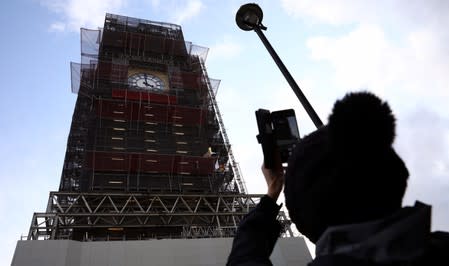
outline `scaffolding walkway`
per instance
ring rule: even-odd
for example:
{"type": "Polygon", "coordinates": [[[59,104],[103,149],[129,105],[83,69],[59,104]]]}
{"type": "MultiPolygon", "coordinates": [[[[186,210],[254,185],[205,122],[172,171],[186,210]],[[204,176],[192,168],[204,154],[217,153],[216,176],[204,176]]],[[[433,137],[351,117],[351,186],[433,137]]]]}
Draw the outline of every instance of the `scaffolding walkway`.
{"type": "Polygon", "coordinates": [[[215,95],[212,89],[206,68],[202,59],[200,59],[201,68],[203,76],[207,85],[209,94],[219,125],[224,141],[224,144],[229,156],[231,164],[232,169],[234,173],[238,188],[239,192],[243,194],[247,193],[246,185],[245,184],[240,173],[240,168],[234,157],[230,143],[224,125],[222,117],[217,104],[215,95]]]}

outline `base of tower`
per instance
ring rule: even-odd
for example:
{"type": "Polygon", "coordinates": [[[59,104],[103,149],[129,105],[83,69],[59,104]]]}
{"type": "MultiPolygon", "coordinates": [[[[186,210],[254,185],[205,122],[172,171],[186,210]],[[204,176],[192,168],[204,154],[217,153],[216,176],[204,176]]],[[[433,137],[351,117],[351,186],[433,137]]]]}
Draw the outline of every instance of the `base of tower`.
{"type": "MultiPolygon", "coordinates": [[[[11,266],[33,265],[38,266],[43,265],[80,266],[125,265],[132,266],[155,265],[161,266],[178,265],[225,265],[232,243],[232,238],[209,238],[205,239],[171,239],[135,241],[81,242],[69,240],[50,240],[18,241],[11,266]]],[[[301,236],[293,238],[283,238],[279,239],[272,254],[271,259],[274,265],[305,265],[312,260],[305,242],[301,236]]]]}

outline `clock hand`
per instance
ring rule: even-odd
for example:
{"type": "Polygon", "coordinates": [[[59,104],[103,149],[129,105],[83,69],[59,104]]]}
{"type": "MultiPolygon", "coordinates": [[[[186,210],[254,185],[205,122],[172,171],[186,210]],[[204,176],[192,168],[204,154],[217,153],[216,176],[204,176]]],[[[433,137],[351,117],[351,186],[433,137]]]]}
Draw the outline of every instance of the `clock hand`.
{"type": "Polygon", "coordinates": [[[154,85],[151,84],[145,81],[142,83],[146,86],[150,86],[148,87],[154,88],[154,85]]]}
{"type": "Polygon", "coordinates": [[[148,86],[152,88],[154,88],[154,85],[153,85],[149,83],[148,82],[147,78],[147,74],[144,74],[145,79],[144,84],[144,85],[148,86]]]}

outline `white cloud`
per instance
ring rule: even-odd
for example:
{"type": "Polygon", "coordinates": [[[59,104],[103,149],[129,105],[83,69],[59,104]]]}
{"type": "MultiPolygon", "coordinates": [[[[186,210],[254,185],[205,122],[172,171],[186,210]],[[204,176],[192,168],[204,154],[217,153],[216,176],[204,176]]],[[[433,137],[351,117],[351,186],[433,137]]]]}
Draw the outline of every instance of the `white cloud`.
{"type": "Polygon", "coordinates": [[[198,15],[204,7],[203,3],[199,0],[190,0],[192,1],[187,1],[186,5],[180,8],[175,9],[174,16],[174,20],[176,24],[181,24],[186,21],[198,15]]]}
{"type": "Polygon", "coordinates": [[[104,19],[106,13],[115,13],[126,5],[127,0],[50,0],[42,0],[41,3],[52,11],[60,15],[64,22],[55,22],[50,26],[50,30],[68,30],[77,32],[81,27],[92,28],[103,27],[104,19]]]}
{"type": "Polygon", "coordinates": [[[404,201],[407,205],[413,204],[416,199],[422,201],[433,206],[432,219],[433,230],[448,230],[449,215],[447,201],[447,195],[449,188],[449,184],[447,180],[449,169],[449,118],[445,118],[433,112],[426,109],[419,109],[414,112],[409,114],[404,117],[399,117],[398,130],[398,140],[396,146],[398,152],[406,163],[410,173],[407,192],[404,201]]]}
{"type": "Polygon", "coordinates": [[[291,0],[281,0],[284,10],[290,15],[303,19],[308,22],[336,25],[355,23],[381,23],[389,27],[400,28],[404,28],[416,27],[424,23],[438,26],[442,20],[448,22],[447,12],[449,5],[449,1],[433,0],[422,1],[416,0],[398,0],[394,1],[386,0],[370,1],[348,0],[305,0],[301,1],[291,0]]]}
{"type": "Polygon", "coordinates": [[[403,0],[391,1],[387,0],[371,1],[345,0],[306,0],[302,1],[288,0],[281,0],[283,8],[288,14],[305,22],[319,23],[330,26],[336,32],[330,36],[315,36],[308,39],[307,44],[311,54],[311,58],[331,65],[335,71],[332,76],[336,85],[341,89],[352,90],[360,88],[374,90],[382,96],[401,98],[401,104],[411,108],[418,103],[430,106],[436,111],[448,114],[444,107],[449,95],[449,50],[446,45],[449,41],[449,31],[447,27],[449,23],[449,18],[446,14],[449,9],[449,1],[433,0],[424,1],[414,0],[403,0]]]}
{"type": "Polygon", "coordinates": [[[443,108],[449,96],[448,86],[449,82],[449,50],[446,45],[449,40],[449,30],[445,27],[449,22],[448,17],[442,15],[449,7],[449,2],[441,1],[414,2],[394,1],[376,1],[376,3],[346,0],[336,1],[297,1],[282,0],[283,6],[289,14],[329,25],[336,26],[350,23],[352,29],[347,33],[348,27],[338,29],[347,30],[345,34],[326,36],[315,36],[308,39],[307,45],[310,50],[312,59],[330,64],[335,72],[330,76],[338,87],[348,91],[361,88],[372,90],[383,96],[401,97],[404,107],[412,108],[417,102],[432,105],[434,110],[441,112],[447,112],[443,108]]]}
{"type": "Polygon", "coordinates": [[[391,83],[391,73],[389,68],[390,64],[385,64],[385,61],[391,61],[395,60],[395,49],[386,41],[383,31],[379,27],[372,25],[362,25],[354,31],[342,37],[336,38],[325,37],[321,36],[312,38],[307,41],[307,45],[311,52],[312,59],[325,61],[331,64],[335,70],[335,80],[340,87],[353,88],[361,88],[370,87],[380,89],[391,83]]]}
{"type": "Polygon", "coordinates": [[[54,22],[56,23],[52,23],[49,28],[49,31],[56,32],[60,32],[65,31],[66,27],[66,24],[62,22],[54,22]]]}
{"type": "Polygon", "coordinates": [[[151,0],[151,3],[152,7],[156,8],[159,7],[160,3],[160,0],[151,0]]]}
{"type": "Polygon", "coordinates": [[[225,37],[222,41],[210,47],[208,56],[210,61],[217,60],[223,60],[230,59],[234,58],[240,54],[242,50],[243,49],[241,45],[233,40],[227,37],[225,37]]]}
{"type": "Polygon", "coordinates": [[[363,19],[366,20],[371,16],[383,15],[383,12],[375,12],[380,8],[379,1],[372,1],[370,2],[366,1],[342,0],[338,1],[332,0],[323,0],[319,1],[309,0],[300,1],[292,0],[282,0],[282,5],[288,14],[298,17],[305,17],[310,18],[315,22],[319,23],[338,24],[342,24],[349,23],[355,20],[363,19]],[[362,8],[372,11],[367,14],[357,12],[362,8]]]}
{"type": "Polygon", "coordinates": [[[449,78],[446,73],[449,73],[449,54],[436,35],[431,31],[417,31],[408,33],[404,39],[399,43],[387,39],[383,30],[378,25],[360,25],[355,30],[344,36],[335,38],[323,37],[315,37],[308,40],[307,45],[311,52],[312,59],[326,61],[335,68],[335,81],[337,85],[348,89],[367,88],[375,91],[383,95],[387,89],[395,88],[397,94],[401,93],[408,98],[418,98],[423,97],[436,100],[449,96],[448,86],[449,78]],[[429,88],[433,90],[429,95],[429,88]]]}

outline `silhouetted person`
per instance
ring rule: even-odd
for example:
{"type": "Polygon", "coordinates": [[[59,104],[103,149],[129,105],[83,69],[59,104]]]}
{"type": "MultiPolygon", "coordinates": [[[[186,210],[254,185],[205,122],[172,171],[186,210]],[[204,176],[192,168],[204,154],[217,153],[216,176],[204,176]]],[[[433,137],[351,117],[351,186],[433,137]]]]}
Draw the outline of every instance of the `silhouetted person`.
{"type": "Polygon", "coordinates": [[[347,94],[343,99],[336,102],[329,118],[329,123],[301,139],[290,157],[285,175],[279,162],[275,170],[269,170],[261,166],[268,186],[268,191],[256,208],[248,214],[240,224],[227,265],[271,265],[269,258],[282,228],[276,218],[280,207],[276,203],[285,182],[285,202],[291,218],[300,232],[316,245],[316,258],[308,265],[317,266],[413,265],[449,265],[449,234],[445,232],[430,232],[431,207],[419,202],[412,207],[402,207],[402,201],[407,185],[408,171],[404,163],[392,147],[395,135],[395,119],[388,104],[371,93],[362,92],[347,94]]]}

